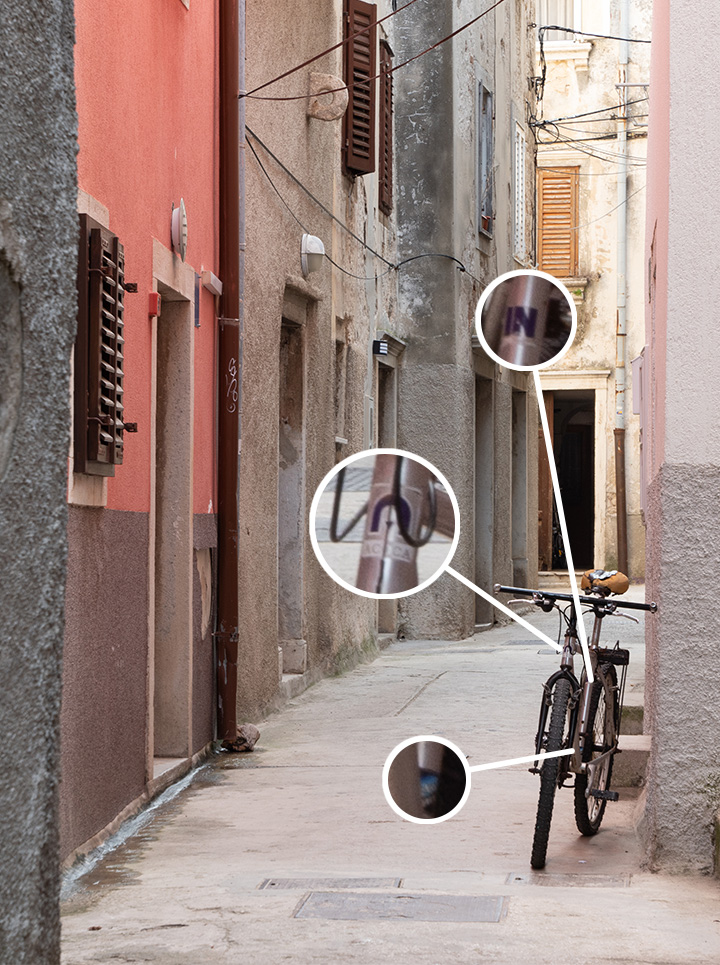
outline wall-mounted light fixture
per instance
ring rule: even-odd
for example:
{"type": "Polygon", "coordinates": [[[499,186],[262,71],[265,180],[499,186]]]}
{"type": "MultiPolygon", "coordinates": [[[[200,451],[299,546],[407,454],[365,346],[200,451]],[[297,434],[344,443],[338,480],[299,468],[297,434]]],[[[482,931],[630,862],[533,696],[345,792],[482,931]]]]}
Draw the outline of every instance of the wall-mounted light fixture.
{"type": "Polygon", "coordinates": [[[373,340],[372,345],[372,350],[374,355],[388,355],[388,345],[387,341],[381,340],[373,340]]]}
{"type": "Polygon", "coordinates": [[[173,249],[179,253],[182,261],[184,262],[186,253],[188,238],[188,229],[187,216],[184,201],[181,197],[179,208],[175,208],[173,203],[171,227],[171,237],[173,249]]]}
{"type": "Polygon", "coordinates": [[[317,237],[306,233],[302,235],[301,248],[301,265],[303,277],[307,277],[312,272],[319,270],[322,266],[325,253],[323,242],[317,237]]]}

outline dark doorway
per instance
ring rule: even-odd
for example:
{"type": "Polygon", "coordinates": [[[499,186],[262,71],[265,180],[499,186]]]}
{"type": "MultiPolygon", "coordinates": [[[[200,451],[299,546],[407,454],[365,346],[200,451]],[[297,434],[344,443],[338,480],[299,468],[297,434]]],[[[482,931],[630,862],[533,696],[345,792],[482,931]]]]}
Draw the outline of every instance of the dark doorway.
{"type": "MultiPolygon", "coordinates": [[[[595,495],[594,468],[595,400],[593,391],[558,391],[554,393],[553,445],[560,489],[575,568],[588,568],[594,565],[594,501],[595,495]]],[[[553,540],[552,569],[568,569],[561,539],[557,538],[553,540]]]]}

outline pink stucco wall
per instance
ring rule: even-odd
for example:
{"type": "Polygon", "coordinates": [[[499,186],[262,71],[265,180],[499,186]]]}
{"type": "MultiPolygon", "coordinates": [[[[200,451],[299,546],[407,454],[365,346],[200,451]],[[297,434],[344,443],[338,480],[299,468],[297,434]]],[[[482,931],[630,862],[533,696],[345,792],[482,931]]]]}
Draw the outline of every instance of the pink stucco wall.
{"type": "MultiPolygon", "coordinates": [[[[153,289],[152,266],[153,237],[170,249],[171,209],[183,196],[188,214],[189,235],[186,262],[198,273],[205,267],[217,272],[216,216],[217,212],[216,19],[206,3],[191,4],[188,10],[180,0],[158,0],[152,3],[99,4],[94,0],[76,0],[76,76],[79,135],[78,179],[80,188],[102,203],[110,211],[110,227],[125,245],[126,279],[138,283],[138,294],[126,295],[125,418],[139,423],[138,435],[126,435],[125,460],[108,485],[108,508],[148,512],[150,504],[151,322],[148,316],[148,294],[153,289]]],[[[195,337],[194,512],[206,514],[213,496],[215,333],[213,296],[201,288],[200,325],[195,337]]]]}
{"type": "Polygon", "coordinates": [[[668,284],[668,216],[670,169],[670,35],[669,10],[666,5],[655,3],[653,11],[652,47],[650,82],[650,117],[648,147],[646,229],[646,293],[650,282],[647,273],[654,263],[655,284],[653,302],[646,296],[646,345],[652,346],[648,383],[651,387],[648,400],[649,411],[644,434],[644,453],[647,482],[653,479],[663,461],[665,433],[666,347],[668,284]]]}

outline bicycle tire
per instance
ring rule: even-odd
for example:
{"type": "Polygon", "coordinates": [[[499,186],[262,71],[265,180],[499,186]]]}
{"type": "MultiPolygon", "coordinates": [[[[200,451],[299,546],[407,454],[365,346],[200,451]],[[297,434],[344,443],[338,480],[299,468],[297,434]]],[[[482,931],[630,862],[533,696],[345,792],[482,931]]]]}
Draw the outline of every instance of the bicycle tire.
{"type": "MultiPolygon", "coordinates": [[[[543,761],[540,774],[540,789],[531,857],[531,867],[537,871],[545,866],[555,795],[558,785],[558,778],[561,758],[554,758],[543,761]]],[[[551,710],[546,743],[542,750],[548,752],[557,751],[563,748],[568,707],[571,695],[571,685],[569,679],[561,678],[556,682],[553,692],[551,710]]]]}
{"type": "MultiPolygon", "coordinates": [[[[593,685],[589,714],[593,729],[593,741],[587,741],[583,750],[583,761],[588,762],[601,753],[610,749],[615,741],[615,730],[617,683],[615,668],[611,665],[604,665],[598,668],[597,677],[593,685]]],[[[587,795],[588,781],[588,774],[578,774],[575,779],[574,792],[574,805],[576,825],[581,834],[588,837],[597,834],[603,819],[607,802],[587,795]]],[[[593,782],[593,789],[610,790],[614,754],[611,755],[602,767],[597,769],[593,782]]]]}

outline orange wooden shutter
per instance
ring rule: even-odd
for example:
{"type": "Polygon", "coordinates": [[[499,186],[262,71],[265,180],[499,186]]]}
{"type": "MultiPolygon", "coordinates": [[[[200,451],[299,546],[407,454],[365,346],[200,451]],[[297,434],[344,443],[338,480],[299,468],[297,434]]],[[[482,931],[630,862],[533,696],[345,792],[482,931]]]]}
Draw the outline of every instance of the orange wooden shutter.
{"type": "Polygon", "coordinates": [[[348,86],[349,102],[344,118],[343,131],[343,160],[345,168],[351,174],[366,174],[375,170],[376,83],[374,78],[376,74],[376,5],[357,0],[346,0],[345,21],[345,37],[369,28],[345,44],[345,80],[348,86]]]}
{"type": "Polygon", "coordinates": [[[578,198],[579,168],[575,167],[538,169],[539,236],[538,241],[538,259],[540,269],[558,277],[575,277],[578,273],[578,198]]]}

